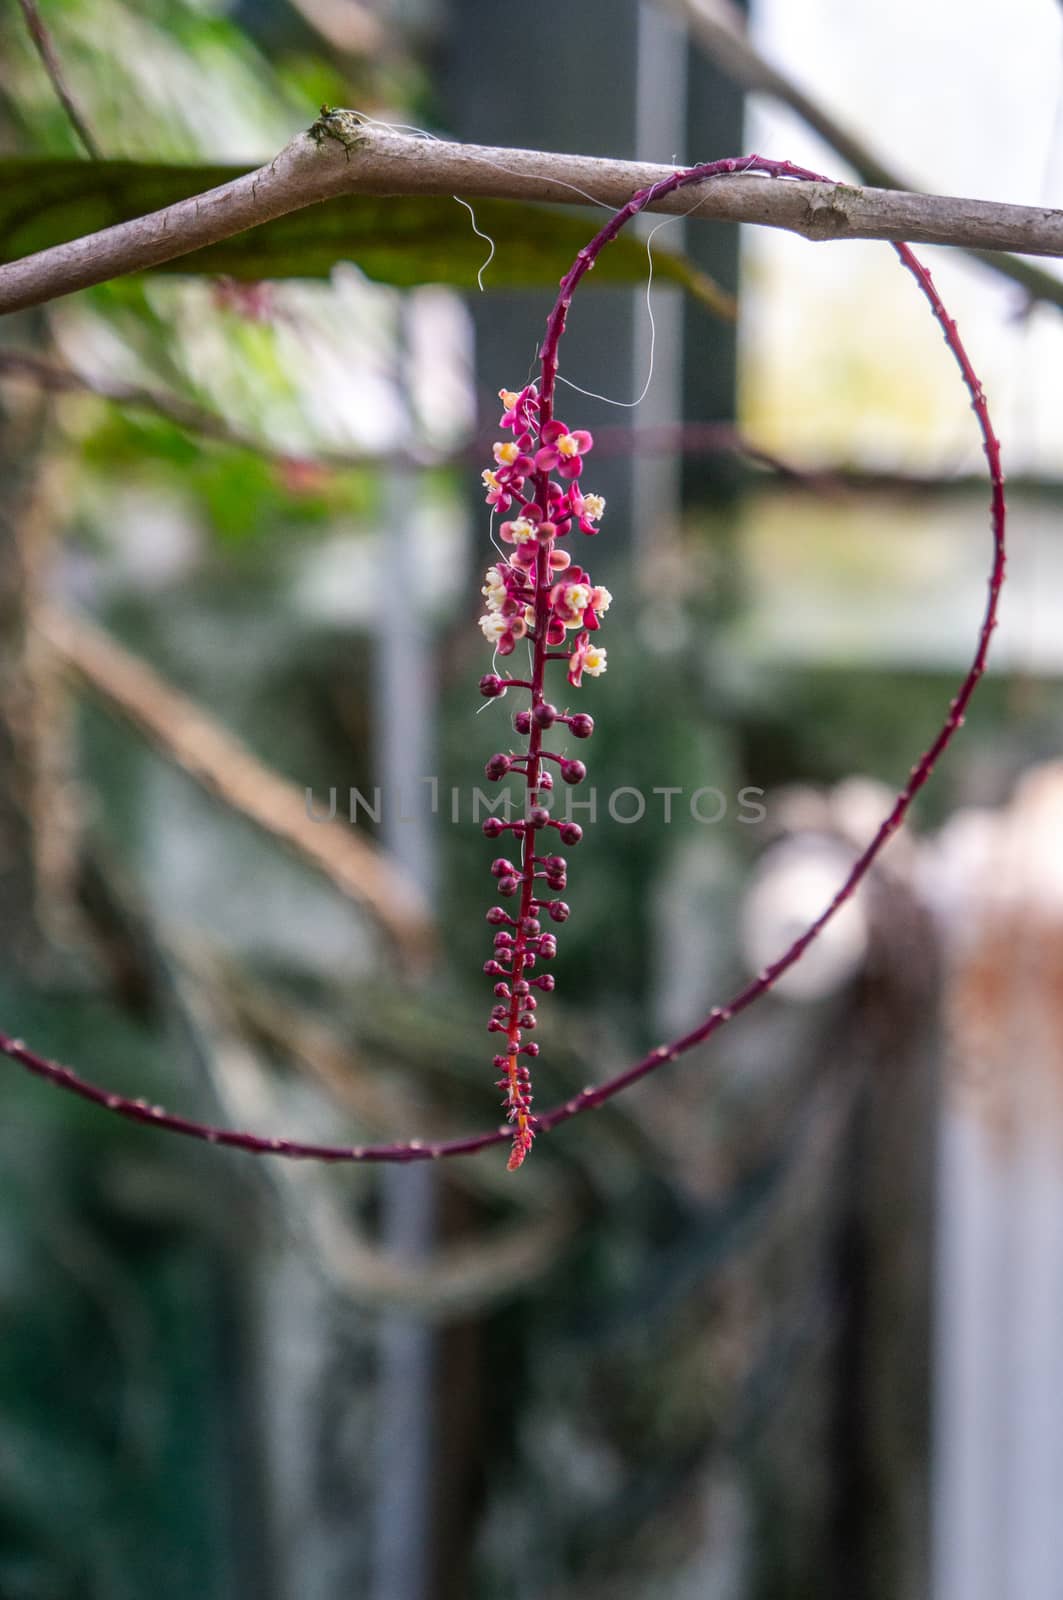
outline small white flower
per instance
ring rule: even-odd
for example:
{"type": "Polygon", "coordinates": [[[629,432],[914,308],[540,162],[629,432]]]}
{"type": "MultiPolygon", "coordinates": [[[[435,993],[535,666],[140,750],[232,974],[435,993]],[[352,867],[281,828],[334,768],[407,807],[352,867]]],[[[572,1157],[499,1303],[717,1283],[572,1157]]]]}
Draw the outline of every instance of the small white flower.
{"type": "Polygon", "coordinates": [[[519,398],[519,393],[503,389],[499,391],[499,397],[507,411],[512,411],[516,405],[519,398]]]}
{"type": "Polygon", "coordinates": [[[594,589],[592,596],[592,602],[595,612],[600,615],[604,615],[609,609],[613,598],[610,591],[602,585],[594,589]]]}
{"type": "Polygon", "coordinates": [[[479,618],[480,629],[489,643],[497,644],[505,633],[509,630],[509,620],[496,611],[490,611],[479,618]]]}
{"type": "Polygon", "coordinates": [[[596,677],[602,675],[607,669],[607,650],[593,645],[588,645],[583,658],[583,670],[586,674],[596,677]]]}
{"type": "Polygon", "coordinates": [[[500,486],[497,475],[492,469],[485,469],[481,475],[483,485],[490,490],[498,490],[500,486]]]}
{"type": "Polygon", "coordinates": [[[513,520],[508,526],[515,542],[521,544],[537,538],[537,525],[526,518],[521,517],[513,520]]]}
{"type": "Polygon", "coordinates": [[[511,465],[518,457],[520,452],[516,443],[512,441],[506,442],[496,442],[493,447],[494,458],[499,465],[511,465]]]}
{"type": "Polygon", "coordinates": [[[605,498],[600,495],[592,493],[583,496],[581,514],[586,519],[593,522],[600,520],[606,508],[605,498]]]}
{"type": "Polygon", "coordinates": [[[490,613],[500,610],[506,598],[506,590],[499,567],[497,565],[489,568],[485,575],[485,583],[480,591],[485,598],[490,613]]]}
{"type": "Polygon", "coordinates": [[[555,447],[562,457],[569,458],[579,455],[580,451],[579,443],[572,434],[563,434],[556,440],[555,447]]]}
{"type": "Polygon", "coordinates": [[[564,619],[566,627],[577,627],[581,625],[584,613],[591,602],[591,590],[587,585],[579,583],[569,585],[563,596],[565,611],[564,619]]]}

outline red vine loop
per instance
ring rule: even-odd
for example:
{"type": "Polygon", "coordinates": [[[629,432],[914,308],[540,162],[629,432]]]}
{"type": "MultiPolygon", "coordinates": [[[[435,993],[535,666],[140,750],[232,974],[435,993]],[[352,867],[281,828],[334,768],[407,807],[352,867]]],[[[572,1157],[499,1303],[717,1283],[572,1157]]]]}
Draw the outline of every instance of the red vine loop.
{"type": "Polygon", "coordinates": [[[488,570],[482,629],[499,654],[508,655],[523,636],[532,644],[532,679],[486,675],[479,686],[484,697],[497,698],[512,688],[530,690],[532,704],[514,715],[515,730],[529,741],[524,754],[499,753],[488,762],[487,777],[497,780],[514,770],[525,778],[528,803],[523,818],[512,823],[490,815],[483,830],[492,839],[510,829],[522,847],[519,866],[500,856],[491,866],[502,897],[519,895],[515,917],[498,905],[487,914],[495,934],[495,955],[485,969],[498,979],[489,1030],[505,1035],[505,1049],[494,1058],[509,1120],[506,1126],[466,1138],[346,1147],[268,1138],[194,1121],[107,1091],[0,1032],[0,1053],[54,1084],[126,1118],[182,1135],[259,1154],[333,1162],[406,1162],[464,1155],[511,1140],[510,1170],[520,1167],[535,1137],[598,1105],[707,1039],[761,997],[790,969],[854,892],[905,816],[960,726],[985,667],[1005,574],[1005,498],[1000,453],[982,386],[926,268],[905,243],[891,245],[932,308],[971,398],[988,465],[993,549],[987,600],[972,661],[935,739],[914,764],[891,809],[826,907],[776,960],[689,1033],[652,1051],[633,1066],[537,1116],[532,1113],[530,1070],[519,1058],[537,1056],[539,1046],[523,1037],[535,1027],[535,988],[552,990],[552,975],[523,976],[556,952],[556,938],[542,931],[540,912],[559,924],[569,916],[567,904],[536,892],[539,879],[553,892],[565,888],[566,860],[536,847],[551,825],[565,845],[579,842],[579,826],[552,818],[545,803],[554,782],[543,761],[554,761],[567,784],[583,781],[584,764],[542,749],[543,733],[560,722],[581,739],[594,731],[588,715],[563,716],[545,699],[545,668],[550,659],[566,661],[570,685],[605,669],[605,653],[593,640],[610,597],[558,545],[575,522],[587,535],[595,533],[605,502],[580,490],[582,460],[594,441],[584,430],[569,430],[552,414],[560,344],[575,289],[605,248],[637,213],[674,190],[725,175],[755,173],[769,179],[830,183],[831,179],[792,164],[751,155],[682,169],[633,196],[578,254],[561,284],[540,351],[540,383],[515,394],[503,390],[503,424],[515,437],[494,447],[496,466],[483,474],[489,504],[505,513],[519,502],[518,516],[501,525],[502,538],[514,546],[514,555],[488,570]],[[570,649],[556,651],[570,629],[579,630],[570,649]]]}

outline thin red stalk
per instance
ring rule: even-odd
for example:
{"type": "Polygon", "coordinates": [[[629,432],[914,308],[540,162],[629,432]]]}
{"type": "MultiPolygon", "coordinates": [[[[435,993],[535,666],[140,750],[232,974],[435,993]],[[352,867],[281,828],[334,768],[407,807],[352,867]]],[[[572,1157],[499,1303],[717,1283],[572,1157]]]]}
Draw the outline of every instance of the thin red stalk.
{"type": "MultiPolygon", "coordinates": [[[[985,665],[996,621],[1006,565],[1004,482],[998,441],[993,431],[984,393],[955,326],[942,304],[928,272],[906,244],[893,243],[902,265],[912,274],[942,328],[945,340],[961,371],[982,437],[990,475],[993,548],[986,607],[978,634],[974,657],[937,736],[913,767],[893,806],[827,906],[776,961],[686,1035],[653,1050],[627,1070],[530,1119],[536,1134],[549,1131],[584,1111],[598,1107],[632,1084],[699,1045],[766,993],[796,962],[855,890],[902,821],[960,726],[985,665]]],[[[39,1076],[121,1116],[173,1132],[255,1153],[335,1162],[356,1161],[405,1162],[469,1154],[511,1139],[510,1125],[458,1140],[344,1147],[263,1138],[249,1133],[206,1125],[96,1087],[65,1066],[44,1059],[19,1041],[0,1034],[0,1052],[39,1076]]],[[[657,197],[690,183],[725,173],[756,171],[770,177],[822,182],[828,180],[806,169],[753,156],[742,160],[723,160],[678,172],[632,198],[581,252],[563,281],[542,345],[541,421],[550,419],[558,350],[574,288],[626,222],[657,197]]],[[[533,705],[542,699],[544,663],[555,656],[545,649],[543,559],[540,553],[536,589],[536,634],[531,687],[533,705]]],[[[536,831],[523,829],[521,918],[530,913],[534,896],[536,831]]],[[[534,723],[528,751],[528,792],[533,801],[540,773],[541,736],[534,723]]],[[[544,473],[537,478],[537,495],[545,512],[544,473]]],[[[511,1007],[509,1033],[512,1041],[517,1012],[511,1007]]]]}
{"type": "MultiPolygon", "coordinates": [[[[521,1143],[532,1121],[526,1108],[530,1106],[530,1096],[518,1081],[521,1034],[518,1020],[522,1009],[522,1000],[516,989],[523,976],[527,954],[526,920],[533,915],[537,832],[527,827],[522,832],[521,887],[517,927],[509,981],[511,992],[507,1030],[508,1060],[506,1071],[509,1103],[515,1107],[514,1130],[516,1140],[511,1164],[519,1164],[517,1153],[523,1158],[521,1143]]],[[[536,562],[535,600],[535,622],[531,687],[531,710],[543,703],[550,582],[549,557],[553,542],[539,544],[536,562]]],[[[533,719],[529,739],[525,772],[527,808],[538,805],[543,731],[533,719]]],[[[544,521],[548,515],[547,486],[550,474],[540,471],[536,475],[537,499],[544,521]]]]}

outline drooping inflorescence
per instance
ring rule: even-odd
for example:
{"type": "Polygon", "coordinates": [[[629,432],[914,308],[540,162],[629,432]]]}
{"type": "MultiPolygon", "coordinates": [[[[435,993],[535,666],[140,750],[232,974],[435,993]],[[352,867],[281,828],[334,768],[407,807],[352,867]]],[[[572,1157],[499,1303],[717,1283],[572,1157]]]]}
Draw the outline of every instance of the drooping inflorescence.
{"type": "MultiPolygon", "coordinates": [[[[310,1143],[210,1125],[116,1093],[0,1031],[0,1053],[42,1079],[118,1116],[176,1134],[260,1155],[334,1162],[414,1162],[467,1155],[512,1140],[510,1168],[521,1166],[535,1134],[547,1132],[610,1099],[703,1043],[761,999],[794,966],[866,878],[959,729],[986,665],[997,619],[1006,566],[1006,513],[1001,452],[982,387],[957,329],[925,268],[905,243],[890,244],[931,308],[968,392],[989,469],[992,546],[986,601],[971,660],[936,735],[914,763],[888,812],[825,907],[773,961],[689,1031],[601,1082],[595,1083],[533,1117],[529,1073],[519,1056],[535,1054],[532,1043],[519,1047],[534,1024],[531,988],[552,989],[549,974],[532,981],[522,976],[554,953],[553,935],[542,933],[540,911],[562,922],[568,909],[535,893],[538,880],[554,893],[565,888],[565,861],[537,848],[551,822],[548,804],[553,777],[541,764],[552,759],[569,783],[583,780],[582,763],[542,749],[543,730],[561,721],[575,737],[589,737],[594,724],[584,713],[561,717],[544,699],[545,663],[567,661],[569,681],[577,688],[584,674],[597,676],[605,668],[605,652],[596,645],[597,623],[610,598],[570,563],[550,564],[573,522],[592,534],[605,507],[602,498],[579,491],[583,457],[593,444],[589,434],[568,430],[552,416],[559,347],[574,292],[602,252],[634,216],[674,190],[739,174],[756,174],[765,179],[827,185],[831,181],[808,169],[754,155],[683,168],[632,196],[576,255],[547,319],[538,387],[505,394],[505,425],[514,437],[495,446],[496,466],[484,475],[488,502],[502,513],[518,512],[504,527],[515,553],[488,571],[482,628],[503,657],[524,637],[533,651],[530,679],[487,675],[480,690],[490,700],[515,687],[531,691],[531,703],[518,712],[517,732],[530,741],[522,754],[499,753],[492,759],[493,777],[515,770],[526,775],[527,814],[513,829],[521,845],[519,866],[499,857],[495,874],[513,897],[521,890],[516,916],[494,907],[488,919],[507,935],[488,970],[500,980],[492,1031],[506,1033],[506,1053],[497,1057],[514,1126],[457,1138],[353,1146],[310,1143]],[[561,644],[572,630],[576,638],[566,651],[549,648],[551,637],[561,644]]],[[[564,843],[577,843],[581,830],[569,820],[554,822],[564,843]]],[[[509,825],[493,815],[484,829],[498,839],[509,825]]]]}
{"type": "Polygon", "coordinates": [[[520,1167],[532,1144],[534,1129],[530,1060],[539,1054],[539,1044],[525,1037],[536,1027],[537,990],[553,990],[553,975],[532,973],[556,954],[556,937],[542,928],[544,916],[557,925],[568,919],[569,907],[560,896],[567,883],[567,860],[550,850],[552,828],[563,846],[577,845],[583,830],[569,817],[551,815],[555,768],[565,785],[579,785],[587,775],[584,761],[543,746],[546,735],[554,744],[562,730],[582,741],[593,733],[593,719],[585,713],[559,710],[545,695],[548,663],[563,663],[570,687],[580,689],[584,675],[597,677],[606,670],[606,653],[595,637],[612,598],[562,546],[574,526],[594,536],[606,505],[601,496],[580,490],[583,461],[593,444],[592,435],[544,415],[539,390],[530,384],[519,392],[499,391],[505,409],[500,425],[513,436],[494,445],[495,466],[482,473],[489,506],[510,517],[501,524],[500,537],[513,551],[488,568],[482,592],[487,604],[479,626],[498,656],[510,656],[523,638],[530,652],[529,678],[486,674],[479,683],[482,696],[494,700],[513,690],[528,692],[530,700],[513,714],[512,727],[523,745],[493,754],[485,768],[487,778],[497,783],[513,773],[524,781],[524,805],[518,817],[488,816],[482,827],[489,840],[512,834],[520,861],[498,856],[491,865],[499,896],[512,905],[495,904],[486,915],[494,929],[494,954],[483,970],[497,979],[488,1031],[505,1037],[494,1061],[507,1115],[514,1128],[509,1170],[520,1167]]]}

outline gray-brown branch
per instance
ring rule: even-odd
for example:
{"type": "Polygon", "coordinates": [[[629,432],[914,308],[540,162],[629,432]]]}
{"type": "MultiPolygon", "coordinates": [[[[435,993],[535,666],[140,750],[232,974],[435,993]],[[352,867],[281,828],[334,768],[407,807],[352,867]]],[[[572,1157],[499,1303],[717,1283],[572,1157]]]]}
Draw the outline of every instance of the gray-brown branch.
{"type": "Polygon", "coordinates": [[[149,667],[87,621],[57,609],[41,609],[35,619],[37,628],[66,671],[146,736],[157,749],[208,792],[282,844],[329,880],[341,893],[363,904],[389,936],[410,970],[423,969],[433,947],[432,922],[419,890],[379,849],[337,820],[315,821],[308,815],[304,791],[263,763],[203,707],[172,687],[149,667]]]}
{"type": "MultiPolygon", "coordinates": [[[[311,204],[349,194],[450,195],[622,206],[636,191],[662,179],[673,169],[644,163],[512,149],[475,146],[410,137],[363,124],[349,112],[296,136],[269,164],[224,185],[152,213],[34,254],[0,268],[0,314],[23,309],[125,274],[151,268],[311,204]]],[[[890,239],[1047,256],[1063,255],[1063,212],[1048,208],[828,184],[798,184],[739,175],[712,179],[704,185],[696,216],[787,229],[812,240],[890,239]]],[[[686,214],[695,195],[686,191],[665,197],[655,209],[686,214]]],[[[1049,285],[1043,296],[1063,306],[1063,286],[1042,273],[1049,285]]]]}

